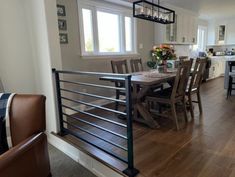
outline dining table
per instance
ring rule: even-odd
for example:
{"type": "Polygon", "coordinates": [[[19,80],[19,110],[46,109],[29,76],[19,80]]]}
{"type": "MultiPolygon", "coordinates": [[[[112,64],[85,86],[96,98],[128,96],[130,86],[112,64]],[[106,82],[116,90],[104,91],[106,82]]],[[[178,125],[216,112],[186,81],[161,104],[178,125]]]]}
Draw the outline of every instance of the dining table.
{"type": "MultiPolygon", "coordinates": [[[[161,84],[165,83],[169,83],[173,81],[176,75],[176,70],[171,70],[173,69],[163,72],[159,72],[156,70],[146,71],[133,73],[129,73],[131,76],[132,93],[133,113],[133,117],[134,121],[142,123],[153,129],[159,128],[160,127],[159,123],[155,120],[143,101],[145,96],[153,89],[160,85],[161,84]]],[[[113,82],[117,81],[121,82],[120,81],[113,77],[102,77],[101,80],[111,81],[113,82]]]]}

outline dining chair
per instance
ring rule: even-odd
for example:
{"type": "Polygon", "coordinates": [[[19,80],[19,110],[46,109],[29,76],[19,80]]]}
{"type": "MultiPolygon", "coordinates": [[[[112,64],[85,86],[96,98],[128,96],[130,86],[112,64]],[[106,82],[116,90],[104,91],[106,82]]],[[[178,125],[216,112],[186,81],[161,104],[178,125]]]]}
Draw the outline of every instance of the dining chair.
{"type": "Polygon", "coordinates": [[[131,59],[130,62],[131,70],[134,74],[134,72],[139,72],[144,71],[143,67],[142,60],[141,58],[137,59],[131,59]]]}
{"type": "MultiPolygon", "coordinates": [[[[117,61],[112,60],[111,62],[112,72],[115,73],[121,74],[125,74],[129,73],[127,62],[126,60],[115,60],[117,61]]],[[[125,96],[125,92],[120,90],[116,90],[116,99],[120,99],[120,96],[125,96]]],[[[115,81],[115,87],[124,87],[124,83],[123,82],[119,82],[115,81]]],[[[119,104],[119,102],[115,102],[115,110],[118,110],[119,104]]]]}
{"type": "Polygon", "coordinates": [[[233,88],[233,85],[235,85],[235,82],[233,82],[233,78],[235,78],[235,72],[233,70],[233,66],[235,66],[235,61],[230,61],[228,62],[229,70],[229,79],[227,91],[227,99],[228,99],[230,95],[231,97],[232,91],[233,90],[235,90],[235,88],[233,88]]]}
{"type": "Polygon", "coordinates": [[[191,117],[194,118],[193,103],[198,103],[200,114],[202,114],[203,113],[201,100],[200,91],[200,87],[202,82],[203,76],[203,75],[205,71],[207,60],[206,58],[197,58],[192,71],[191,76],[189,80],[189,84],[186,90],[186,96],[188,97],[188,101],[190,110],[191,117]],[[192,95],[196,93],[197,95],[197,101],[192,101],[192,95]]]}
{"type": "Polygon", "coordinates": [[[187,56],[179,56],[179,60],[176,60],[175,63],[175,68],[178,68],[181,62],[185,60],[189,60],[189,57],[187,56]]]}
{"type": "MultiPolygon", "coordinates": [[[[182,103],[183,105],[185,120],[186,122],[187,120],[186,103],[185,96],[185,92],[187,85],[188,80],[190,72],[191,64],[192,64],[190,60],[187,60],[183,61],[177,70],[176,76],[174,80],[174,84],[173,87],[168,88],[161,91],[156,92],[152,95],[147,96],[146,99],[147,103],[151,103],[154,102],[160,104],[165,104],[170,105],[171,111],[171,117],[172,115],[174,122],[175,120],[176,129],[179,130],[179,125],[177,116],[176,111],[176,103],[182,103]]],[[[163,113],[159,112],[161,113],[157,113],[157,115],[164,117],[169,117],[163,113]]]]}

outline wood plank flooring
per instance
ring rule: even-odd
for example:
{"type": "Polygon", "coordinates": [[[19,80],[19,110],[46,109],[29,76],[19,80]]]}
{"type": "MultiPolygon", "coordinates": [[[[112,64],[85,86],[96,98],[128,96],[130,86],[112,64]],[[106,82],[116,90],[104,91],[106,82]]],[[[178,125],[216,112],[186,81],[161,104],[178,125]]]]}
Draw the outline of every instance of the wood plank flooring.
{"type": "MultiPolygon", "coordinates": [[[[135,167],[140,170],[139,176],[144,177],[235,177],[235,96],[230,97],[229,100],[226,100],[226,93],[223,87],[223,83],[224,79],[222,77],[203,84],[201,92],[203,109],[204,113],[202,117],[199,117],[198,108],[195,104],[196,115],[194,120],[190,120],[186,127],[184,121],[180,121],[183,128],[179,131],[175,131],[173,122],[169,120],[160,120],[161,128],[156,130],[153,130],[143,125],[134,122],[134,141],[135,167]]],[[[97,149],[69,135],[62,138],[89,154],[103,162],[105,164],[120,172],[126,168],[125,164],[97,149]]]]}

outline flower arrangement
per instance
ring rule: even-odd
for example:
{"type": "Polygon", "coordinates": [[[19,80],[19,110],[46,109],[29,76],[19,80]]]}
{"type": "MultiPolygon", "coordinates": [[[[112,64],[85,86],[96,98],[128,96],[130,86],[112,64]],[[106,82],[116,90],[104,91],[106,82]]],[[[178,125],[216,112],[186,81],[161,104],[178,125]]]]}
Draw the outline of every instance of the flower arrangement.
{"type": "Polygon", "coordinates": [[[157,67],[158,66],[164,65],[166,64],[166,60],[172,60],[176,59],[176,55],[173,53],[175,52],[172,46],[166,45],[161,45],[159,46],[154,46],[152,50],[151,51],[152,56],[152,60],[148,62],[147,63],[148,67],[152,68],[153,69],[157,67]]]}

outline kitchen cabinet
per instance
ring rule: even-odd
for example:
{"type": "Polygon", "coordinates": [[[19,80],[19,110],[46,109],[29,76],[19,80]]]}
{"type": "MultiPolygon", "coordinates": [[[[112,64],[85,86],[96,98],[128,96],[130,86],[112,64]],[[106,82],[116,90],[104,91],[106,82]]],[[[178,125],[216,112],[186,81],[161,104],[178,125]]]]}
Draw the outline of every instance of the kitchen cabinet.
{"type": "Polygon", "coordinates": [[[178,43],[183,44],[196,44],[197,42],[197,35],[198,25],[197,18],[193,16],[189,15],[181,14],[179,14],[178,21],[178,29],[180,29],[179,34],[178,43]]]}
{"type": "Polygon", "coordinates": [[[175,15],[175,23],[173,24],[167,24],[166,26],[165,39],[165,43],[170,43],[175,42],[176,44],[177,40],[177,23],[178,17],[179,16],[175,15]]]}
{"type": "Polygon", "coordinates": [[[190,27],[191,25],[190,36],[191,38],[190,39],[193,44],[197,44],[197,40],[198,30],[198,19],[196,17],[192,17],[191,20],[190,27]]]}
{"type": "Polygon", "coordinates": [[[224,76],[225,70],[225,66],[226,58],[222,56],[218,56],[220,57],[213,57],[211,60],[211,67],[209,71],[209,79],[218,78],[216,77],[224,76]]]}
{"type": "Polygon", "coordinates": [[[174,24],[165,25],[155,24],[155,43],[158,44],[166,43],[167,44],[196,44],[197,42],[197,34],[198,26],[197,17],[193,16],[194,15],[188,14],[179,13],[176,15],[176,19],[174,24]]]}

